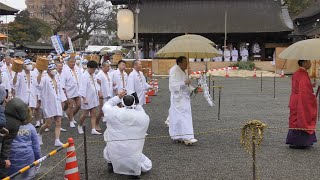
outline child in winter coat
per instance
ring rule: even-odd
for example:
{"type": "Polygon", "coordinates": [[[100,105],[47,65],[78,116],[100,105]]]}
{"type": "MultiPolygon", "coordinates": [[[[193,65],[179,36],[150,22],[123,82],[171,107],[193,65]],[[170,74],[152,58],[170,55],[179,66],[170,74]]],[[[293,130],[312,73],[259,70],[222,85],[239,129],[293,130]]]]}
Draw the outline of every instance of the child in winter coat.
{"type": "MultiPolygon", "coordinates": [[[[37,134],[35,127],[31,124],[32,116],[32,112],[30,108],[29,110],[29,118],[25,121],[24,121],[20,127],[17,135],[15,139],[13,140],[10,154],[9,159],[11,163],[8,174],[10,175],[18,171],[22,168],[30,164],[41,157],[41,152],[37,134]]],[[[15,177],[15,180],[29,180],[34,179],[34,178],[36,174],[36,167],[32,167],[32,168],[25,172],[15,177]]]]}
{"type": "Polygon", "coordinates": [[[5,136],[0,136],[1,147],[0,154],[0,177],[1,179],[7,176],[8,171],[8,167],[9,169],[11,165],[9,158],[10,153],[11,149],[11,145],[13,141],[16,137],[19,130],[20,125],[27,119],[29,115],[28,110],[29,109],[28,105],[24,103],[21,99],[17,98],[13,98],[13,99],[9,101],[6,105],[5,110],[5,128],[10,132],[5,136]]]}

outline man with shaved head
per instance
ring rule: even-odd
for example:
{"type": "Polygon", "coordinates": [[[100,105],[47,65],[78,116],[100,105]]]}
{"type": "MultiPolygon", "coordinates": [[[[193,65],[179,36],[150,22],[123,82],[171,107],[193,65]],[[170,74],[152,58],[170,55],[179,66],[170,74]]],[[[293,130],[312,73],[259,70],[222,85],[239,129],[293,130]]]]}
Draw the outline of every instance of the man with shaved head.
{"type": "Polygon", "coordinates": [[[146,81],[146,79],[142,72],[141,73],[142,68],[142,64],[141,61],[137,60],[134,60],[133,63],[133,70],[130,74],[128,78],[128,84],[127,91],[128,89],[128,94],[132,94],[132,93],[136,92],[139,99],[139,105],[144,106],[142,105],[146,104],[146,99],[145,97],[146,91],[150,89],[150,87],[146,81]]]}

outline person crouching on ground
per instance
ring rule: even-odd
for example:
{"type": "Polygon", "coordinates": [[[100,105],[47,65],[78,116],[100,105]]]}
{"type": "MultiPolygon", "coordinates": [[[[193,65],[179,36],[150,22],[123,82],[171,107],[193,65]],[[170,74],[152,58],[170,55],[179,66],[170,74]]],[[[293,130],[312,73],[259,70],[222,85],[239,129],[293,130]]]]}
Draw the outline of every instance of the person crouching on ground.
{"type": "Polygon", "coordinates": [[[134,101],[139,101],[137,96],[130,95],[126,95],[126,91],[120,91],[118,95],[112,98],[105,103],[103,107],[104,117],[108,128],[105,130],[104,137],[107,144],[104,150],[104,156],[108,163],[109,172],[113,170],[116,173],[135,177],[136,178],[140,178],[141,172],[146,172],[152,169],[152,161],[142,153],[146,135],[150,121],[149,117],[145,112],[141,105],[135,105],[140,103],[134,101]],[[122,103],[123,108],[119,108],[116,104],[122,103]],[[125,139],[140,139],[138,140],[127,140],[125,139]],[[123,140],[125,141],[118,141],[123,140]]]}

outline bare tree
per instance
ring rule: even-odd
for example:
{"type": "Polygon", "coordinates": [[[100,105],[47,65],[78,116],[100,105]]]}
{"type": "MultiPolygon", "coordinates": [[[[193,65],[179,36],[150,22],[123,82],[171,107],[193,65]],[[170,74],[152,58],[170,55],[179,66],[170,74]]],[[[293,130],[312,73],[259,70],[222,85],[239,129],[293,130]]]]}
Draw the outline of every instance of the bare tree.
{"type": "Polygon", "coordinates": [[[95,31],[104,31],[106,32],[115,31],[116,27],[115,19],[116,15],[114,7],[113,7],[104,0],[53,0],[50,2],[47,1],[46,8],[46,13],[55,21],[52,25],[52,29],[55,35],[59,32],[63,31],[67,32],[71,32],[72,41],[77,41],[75,40],[81,39],[85,41],[89,39],[91,34],[95,31]]]}
{"type": "Polygon", "coordinates": [[[73,37],[72,38],[73,41],[78,39],[81,38],[85,40],[89,40],[91,34],[95,31],[104,30],[108,29],[108,27],[114,24],[115,18],[113,8],[104,0],[80,0],[78,9],[76,12],[75,24],[77,24],[76,29],[77,35],[73,37]]]}
{"type": "Polygon", "coordinates": [[[76,25],[74,21],[76,12],[77,12],[78,6],[78,0],[54,0],[50,1],[46,1],[45,7],[45,11],[54,21],[54,23],[51,23],[51,27],[54,35],[56,35],[61,31],[67,31],[72,30],[75,25],[76,25]]]}

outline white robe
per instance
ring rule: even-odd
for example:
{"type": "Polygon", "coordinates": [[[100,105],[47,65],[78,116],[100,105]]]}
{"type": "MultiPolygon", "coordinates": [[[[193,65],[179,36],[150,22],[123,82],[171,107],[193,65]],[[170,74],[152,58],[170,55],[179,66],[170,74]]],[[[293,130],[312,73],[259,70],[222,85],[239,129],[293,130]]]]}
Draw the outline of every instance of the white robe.
{"type": "Polygon", "coordinates": [[[110,98],[114,96],[114,89],[112,75],[110,72],[107,72],[109,79],[109,81],[105,73],[101,70],[96,76],[96,78],[100,80],[101,82],[100,89],[104,99],[106,99],[110,98]]]}
{"type": "Polygon", "coordinates": [[[150,87],[148,83],[147,83],[145,78],[142,72],[137,72],[134,68],[133,70],[130,74],[128,78],[128,84],[127,91],[128,89],[128,94],[132,94],[132,93],[136,92],[139,100],[139,105],[144,106],[142,105],[146,104],[146,99],[145,94],[146,96],[146,92],[150,87]],[[140,78],[139,76],[140,74],[140,78]]]}
{"type": "Polygon", "coordinates": [[[119,92],[124,89],[127,89],[128,76],[126,72],[124,70],[123,74],[124,72],[123,76],[124,74],[124,87],[123,84],[122,77],[121,73],[119,69],[118,69],[112,72],[113,79],[112,77],[114,83],[115,82],[116,84],[116,90],[119,92]]]}
{"type": "Polygon", "coordinates": [[[48,74],[44,74],[41,79],[40,83],[38,86],[40,93],[41,108],[42,108],[44,116],[44,118],[49,118],[57,116],[62,116],[63,112],[61,103],[65,101],[66,99],[63,95],[64,93],[58,76],[54,76],[57,84],[57,91],[55,88],[54,84],[52,80],[49,76],[48,74]]]}
{"type": "Polygon", "coordinates": [[[98,94],[100,90],[100,87],[94,74],[91,78],[91,76],[87,70],[83,75],[82,73],[79,90],[79,94],[81,97],[85,97],[88,103],[89,104],[84,104],[82,98],[81,105],[81,109],[88,110],[96,107],[99,106],[99,98],[98,94]]]}
{"type": "Polygon", "coordinates": [[[82,67],[83,66],[79,66],[75,65],[75,68],[78,72],[81,78],[81,74],[82,75],[84,71],[82,67]]]}
{"type": "Polygon", "coordinates": [[[217,57],[214,58],[214,61],[217,62],[221,62],[222,60],[223,51],[222,50],[218,50],[219,54],[221,54],[221,56],[217,57]]]}
{"type": "MultiPolygon", "coordinates": [[[[8,75],[10,82],[11,87],[13,87],[13,80],[15,73],[16,72],[10,71],[9,71],[8,67],[5,62],[4,63],[1,69],[2,72],[6,72],[8,75]]],[[[12,68],[12,64],[10,64],[10,70],[12,68]]]]}
{"type": "Polygon", "coordinates": [[[242,61],[247,61],[248,60],[248,56],[249,54],[247,49],[243,49],[240,54],[242,58],[242,61]]]}
{"type": "Polygon", "coordinates": [[[77,77],[77,79],[74,75],[72,71],[68,65],[65,65],[62,71],[61,76],[61,84],[63,89],[65,89],[67,98],[74,98],[79,96],[79,83],[81,76],[79,75],[81,75],[78,69],[76,68],[74,69],[77,77]]]}
{"type": "Polygon", "coordinates": [[[230,55],[231,55],[229,50],[228,49],[224,51],[224,61],[226,62],[230,62],[230,55]]]}
{"type": "Polygon", "coordinates": [[[14,87],[16,91],[16,97],[20,98],[24,103],[28,104],[28,106],[34,108],[37,106],[37,102],[39,93],[37,86],[37,75],[34,71],[30,71],[30,86],[28,86],[27,76],[24,70],[22,72],[18,73],[17,77],[17,81],[14,87]]]}
{"type": "Polygon", "coordinates": [[[237,62],[238,60],[238,55],[239,57],[238,50],[232,50],[232,60],[233,62],[237,62]]]}
{"type": "Polygon", "coordinates": [[[12,87],[10,81],[9,74],[8,76],[7,72],[1,72],[1,86],[3,86],[10,94],[12,91],[12,87]]]}
{"type": "Polygon", "coordinates": [[[192,86],[185,85],[185,81],[188,78],[186,74],[178,65],[174,65],[170,70],[169,84],[169,88],[171,93],[170,102],[171,102],[169,112],[169,117],[170,121],[169,128],[169,134],[173,140],[177,139],[186,140],[193,139],[194,136],[191,107],[190,96],[191,91],[194,89],[192,86]],[[183,136],[176,136],[181,135],[183,136]]]}
{"type": "Polygon", "coordinates": [[[105,103],[102,109],[105,115],[104,118],[108,127],[104,133],[104,137],[105,141],[113,141],[111,142],[107,142],[107,145],[104,150],[104,156],[107,161],[112,163],[114,172],[118,174],[131,175],[140,175],[141,171],[146,172],[152,168],[152,164],[151,160],[142,153],[145,140],[142,138],[145,138],[148,129],[150,118],[145,112],[143,108],[139,105],[134,109],[120,108],[116,105],[121,102],[120,97],[115,96],[105,103]],[[127,139],[140,139],[142,140],[122,141],[115,141],[118,140],[124,140],[127,139]]]}
{"type": "MultiPolygon", "coordinates": [[[[60,93],[62,102],[66,101],[67,99],[66,94],[64,92],[63,90],[61,94],[60,93]]],[[[61,78],[61,74],[57,74],[56,77],[56,78],[59,82],[62,89],[61,83],[62,85],[61,78]]]]}

